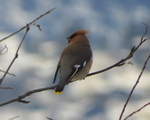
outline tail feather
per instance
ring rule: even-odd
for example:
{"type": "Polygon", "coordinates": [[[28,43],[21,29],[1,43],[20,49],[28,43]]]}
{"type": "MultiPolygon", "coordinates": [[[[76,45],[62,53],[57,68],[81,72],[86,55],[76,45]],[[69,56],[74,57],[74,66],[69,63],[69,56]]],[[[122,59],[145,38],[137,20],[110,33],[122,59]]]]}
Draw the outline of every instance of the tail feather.
{"type": "Polygon", "coordinates": [[[62,86],[58,85],[55,90],[54,93],[57,94],[61,94],[63,92],[64,86],[63,84],[63,86],[61,85],[62,86]]]}
{"type": "Polygon", "coordinates": [[[54,91],[55,94],[61,94],[62,92],[63,91],[59,92],[54,91]]]}

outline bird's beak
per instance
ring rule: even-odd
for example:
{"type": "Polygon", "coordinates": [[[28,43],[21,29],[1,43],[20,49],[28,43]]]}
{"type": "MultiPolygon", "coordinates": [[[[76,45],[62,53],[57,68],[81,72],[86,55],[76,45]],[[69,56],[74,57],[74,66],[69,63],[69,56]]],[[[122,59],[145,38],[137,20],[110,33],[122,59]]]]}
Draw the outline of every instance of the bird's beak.
{"type": "Polygon", "coordinates": [[[68,42],[69,44],[71,39],[68,37],[67,36],[68,42]]]}

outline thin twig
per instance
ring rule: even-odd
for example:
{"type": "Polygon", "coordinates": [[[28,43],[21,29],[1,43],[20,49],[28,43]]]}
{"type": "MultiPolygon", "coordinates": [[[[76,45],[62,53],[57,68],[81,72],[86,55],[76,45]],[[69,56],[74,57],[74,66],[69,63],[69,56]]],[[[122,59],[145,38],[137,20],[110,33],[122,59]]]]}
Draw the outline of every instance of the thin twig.
{"type": "MultiPolygon", "coordinates": [[[[16,77],[16,75],[12,73],[7,72],[9,73],[6,74],[16,77]]],[[[5,73],[7,71],[0,70],[0,72],[5,73]]]]}
{"type": "Polygon", "coordinates": [[[0,89],[12,89],[14,88],[8,87],[0,87],[0,89]]]}
{"type": "Polygon", "coordinates": [[[25,28],[27,28],[25,33],[17,49],[14,57],[7,69],[3,76],[0,80],[0,84],[1,86],[2,82],[10,69],[13,64],[18,57],[18,53],[23,42],[29,30],[30,29],[28,24],[26,25],[27,27],[25,28]]]}
{"type": "Polygon", "coordinates": [[[131,48],[130,52],[127,57],[126,57],[122,59],[118,62],[111,66],[102,70],[91,73],[90,73],[85,77],[88,77],[92,75],[98,74],[104,72],[113,68],[121,66],[127,63],[124,63],[131,58],[132,58],[134,54],[137,50],[145,41],[150,39],[150,37],[149,37],[145,39],[144,38],[147,33],[148,26],[145,24],[144,23],[145,27],[145,31],[141,38],[141,40],[139,44],[138,45],[131,48]]]}
{"type": "Polygon", "coordinates": [[[54,85],[54,86],[43,88],[32,90],[25,93],[24,94],[17,97],[11,100],[7,101],[3,103],[0,103],[0,107],[1,107],[8,104],[15,102],[20,102],[24,101],[23,103],[28,103],[31,101],[24,102],[26,101],[25,100],[21,100],[24,98],[31,95],[32,94],[40,92],[47,90],[55,89],[54,88],[58,85],[54,85]]]}
{"type": "Polygon", "coordinates": [[[141,42],[142,42],[144,38],[147,33],[148,28],[147,23],[146,25],[143,21],[143,23],[145,26],[145,31],[142,37],[141,38],[141,42]]]}
{"type": "MultiPolygon", "coordinates": [[[[51,9],[45,13],[41,15],[31,22],[27,24],[30,26],[31,25],[44,16],[48,14],[55,9],[56,9],[56,7],[52,9],[51,9]]],[[[26,26],[23,27],[17,31],[13,33],[6,37],[5,37],[2,39],[0,41],[1,42],[16,34],[23,30],[24,29],[28,27],[26,26]]]]}
{"type": "Polygon", "coordinates": [[[52,118],[46,117],[48,120],[54,120],[52,118]]]}
{"type": "Polygon", "coordinates": [[[0,50],[0,55],[3,55],[7,53],[8,51],[8,49],[6,45],[5,45],[3,49],[0,50]],[[5,51],[3,54],[4,49],[5,51]]]}
{"type": "Polygon", "coordinates": [[[141,72],[140,75],[139,75],[137,80],[130,93],[125,103],[119,118],[119,120],[121,120],[124,113],[127,105],[133,93],[133,92],[135,89],[140,80],[141,77],[143,73],[150,58],[150,54],[145,62],[141,72]]]}
{"type": "Polygon", "coordinates": [[[144,108],[149,105],[150,105],[150,102],[146,104],[137,110],[133,112],[124,119],[125,120],[126,120],[130,117],[138,112],[139,112],[144,108]]]}

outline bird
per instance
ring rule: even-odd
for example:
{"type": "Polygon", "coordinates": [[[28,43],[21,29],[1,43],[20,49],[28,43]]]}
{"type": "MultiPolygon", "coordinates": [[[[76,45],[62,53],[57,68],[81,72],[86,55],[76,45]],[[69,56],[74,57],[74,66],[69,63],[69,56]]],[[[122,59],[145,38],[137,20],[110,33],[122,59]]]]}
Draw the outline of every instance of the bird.
{"type": "Polygon", "coordinates": [[[56,94],[60,94],[62,93],[64,88],[66,84],[73,81],[85,79],[85,78],[89,72],[91,68],[93,61],[93,56],[89,41],[88,42],[88,37],[87,39],[86,35],[91,32],[89,30],[81,29],[83,30],[79,30],[70,35],[70,37],[67,37],[68,41],[68,46],[62,51],[59,62],[58,62],[56,70],[54,76],[53,83],[55,83],[57,77],[58,71],[60,75],[60,79],[58,84],[55,89],[54,93],[56,94]]]}

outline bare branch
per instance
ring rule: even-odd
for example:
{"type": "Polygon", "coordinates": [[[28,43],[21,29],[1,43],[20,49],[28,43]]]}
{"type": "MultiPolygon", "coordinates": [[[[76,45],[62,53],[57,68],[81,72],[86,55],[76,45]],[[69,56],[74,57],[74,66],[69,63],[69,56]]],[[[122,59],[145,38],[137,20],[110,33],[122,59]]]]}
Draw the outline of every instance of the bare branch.
{"type": "Polygon", "coordinates": [[[147,23],[146,25],[143,21],[143,23],[145,26],[145,31],[142,37],[141,38],[141,43],[143,41],[145,36],[147,33],[148,28],[147,23]]]}
{"type": "MultiPolygon", "coordinates": [[[[56,9],[56,7],[52,9],[51,9],[45,13],[41,15],[37,18],[31,22],[27,24],[30,26],[31,25],[44,16],[48,14],[55,9],[56,9]]],[[[6,37],[0,40],[0,42],[1,42],[16,34],[23,30],[24,29],[28,27],[26,26],[23,27],[17,31],[6,37]]]]}
{"type": "MultiPolygon", "coordinates": [[[[6,74],[16,77],[16,75],[12,73],[7,72],[9,73],[6,74]]],[[[0,70],[0,72],[6,73],[5,72],[7,71],[0,70]]]]}
{"type": "Polygon", "coordinates": [[[134,54],[141,45],[146,41],[150,39],[150,37],[145,39],[144,38],[147,33],[148,26],[145,24],[144,25],[146,26],[145,31],[142,37],[141,36],[141,40],[139,44],[138,45],[131,48],[130,52],[127,57],[126,57],[122,59],[118,62],[111,66],[102,70],[91,73],[90,73],[86,76],[88,77],[92,75],[98,74],[104,72],[113,68],[121,66],[127,63],[124,63],[131,58],[132,58],[134,54]]]}
{"type": "Polygon", "coordinates": [[[27,28],[25,33],[18,47],[18,49],[17,49],[14,57],[7,69],[3,76],[0,80],[0,84],[1,86],[2,82],[7,74],[9,70],[15,61],[18,57],[18,53],[23,42],[29,30],[30,29],[28,24],[26,25],[27,27],[25,28],[27,28]]]}
{"type": "MultiPolygon", "coordinates": [[[[32,90],[25,93],[24,94],[17,97],[11,100],[7,101],[3,103],[0,103],[0,107],[11,103],[16,102],[29,103],[30,101],[21,100],[24,98],[31,95],[32,94],[39,92],[45,91],[47,90],[56,89],[54,88],[58,85],[54,85],[54,86],[43,88],[32,90]]],[[[146,40],[150,39],[150,38],[144,39],[143,35],[142,38],[143,36],[142,41],[142,43],[141,41],[137,47],[134,46],[130,51],[129,55],[125,58],[120,60],[120,61],[113,65],[105,69],[92,73],[88,74],[87,77],[91,76],[92,75],[98,74],[99,73],[104,72],[112,68],[124,65],[125,63],[126,65],[125,61],[129,59],[133,56],[134,52],[136,52],[138,48],[142,45],[143,41],[145,42],[146,40]]],[[[68,84],[71,83],[70,81],[68,84]]],[[[144,36],[146,35],[145,33],[144,36]]],[[[129,61],[128,64],[130,63],[129,61]]]]}
{"type": "MultiPolygon", "coordinates": [[[[49,90],[56,89],[54,88],[58,86],[56,85],[54,85],[54,86],[42,88],[29,91],[25,93],[24,94],[17,97],[11,100],[7,101],[3,103],[0,103],[0,107],[1,107],[8,104],[15,102],[29,103],[30,101],[21,100],[24,99],[26,97],[31,95],[32,94],[44,91],[49,90]]],[[[139,80],[146,66],[147,65],[143,65],[145,66],[141,73],[139,78],[137,79],[139,80]]],[[[144,64],[147,64],[148,60],[147,62],[144,64]]],[[[150,57],[150,56],[149,55],[149,57],[150,57]]],[[[71,83],[71,82],[70,81],[70,83],[71,83]]],[[[121,120],[121,119],[120,118],[120,120],[121,120]]]]}
{"type": "Polygon", "coordinates": [[[144,108],[149,105],[150,105],[150,102],[146,104],[137,110],[133,112],[124,119],[125,120],[126,120],[130,117],[138,112],[139,112],[144,108]]]}
{"type": "Polygon", "coordinates": [[[39,30],[42,31],[41,27],[39,27],[41,26],[36,24],[36,23],[32,24],[37,27],[38,27],[39,30]]]}
{"type": "MultiPolygon", "coordinates": [[[[14,35],[26,28],[27,28],[26,31],[25,35],[23,36],[25,37],[29,29],[29,26],[33,24],[34,25],[38,27],[41,32],[41,30],[40,25],[36,25],[35,22],[44,16],[48,14],[55,9],[56,9],[56,7],[52,9],[51,9],[45,13],[41,15],[37,18],[28,24],[17,31],[6,37],[0,40],[0,42],[1,42],[14,35]]],[[[7,74],[15,76],[14,74],[8,73],[9,70],[12,65],[17,57],[18,57],[18,52],[21,46],[23,41],[24,41],[24,38],[23,38],[17,50],[14,58],[7,69],[6,72],[1,70],[0,71],[0,72],[4,72],[5,73],[1,79],[0,80],[0,86],[3,80],[7,74]]],[[[5,46],[0,52],[1,55],[2,53],[2,52],[5,48],[6,50],[6,52],[2,54],[5,54],[8,50],[7,46],[5,46]]]]}
{"type": "Polygon", "coordinates": [[[124,113],[127,105],[133,93],[133,92],[135,89],[140,80],[141,77],[143,73],[150,58],[150,54],[145,62],[141,72],[140,75],[139,75],[137,80],[130,93],[123,108],[121,114],[119,118],[119,120],[121,120],[124,113]]]}
{"type": "Polygon", "coordinates": [[[54,120],[48,117],[46,118],[49,120],[54,120]]]}
{"type": "Polygon", "coordinates": [[[0,89],[12,89],[14,88],[8,87],[0,87],[0,89]]]}
{"type": "MultiPolygon", "coordinates": [[[[128,56],[123,59],[122,59],[118,62],[111,66],[102,70],[88,74],[87,77],[104,72],[115,67],[118,67],[123,65],[127,63],[124,62],[133,57],[133,55],[137,50],[146,40],[150,39],[150,38],[148,38],[144,39],[145,36],[147,32],[147,28],[148,28],[146,25],[146,30],[144,34],[141,38],[141,40],[138,46],[136,48],[135,46],[131,49],[129,54],[128,55],[128,56]]],[[[38,17],[38,18],[31,22],[26,26],[22,28],[16,32],[9,36],[0,40],[0,42],[19,32],[24,29],[27,28],[26,32],[16,52],[15,56],[13,60],[9,66],[2,79],[0,79],[0,85],[8,72],[13,63],[18,56],[18,53],[22,43],[29,29],[29,25],[34,24],[32,25],[36,25],[40,30],[40,26],[35,24],[34,22],[36,21],[47,14],[48,14],[53,10],[57,8],[54,8],[50,10],[44,14],[38,17]]],[[[54,85],[54,86],[43,88],[32,90],[25,93],[24,94],[17,97],[13,99],[6,102],[0,104],[0,107],[11,103],[16,102],[29,103],[30,101],[21,100],[28,96],[30,96],[30,95],[35,93],[44,91],[53,89],[58,85],[54,85]]],[[[69,83],[71,83],[70,81],[69,83]]]]}
{"type": "MultiPolygon", "coordinates": [[[[58,85],[53,86],[44,88],[43,88],[32,90],[25,93],[24,94],[17,97],[11,100],[7,101],[3,103],[0,103],[0,107],[1,107],[8,104],[15,102],[18,102],[25,101],[26,100],[21,100],[24,98],[31,95],[32,94],[44,91],[53,89],[58,85]]],[[[29,101],[28,102],[29,104],[29,101]]],[[[24,103],[25,103],[26,102],[24,102],[24,103]]]]}
{"type": "Polygon", "coordinates": [[[7,53],[8,51],[8,49],[6,45],[5,46],[4,48],[0,50],[0,55],[3,55],[7,53]],[[3,54],[4,49],[5,51],[3,54]]]}

